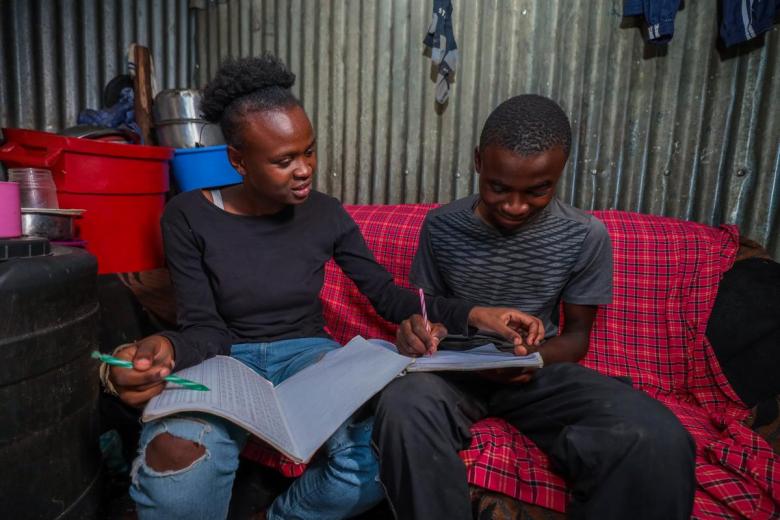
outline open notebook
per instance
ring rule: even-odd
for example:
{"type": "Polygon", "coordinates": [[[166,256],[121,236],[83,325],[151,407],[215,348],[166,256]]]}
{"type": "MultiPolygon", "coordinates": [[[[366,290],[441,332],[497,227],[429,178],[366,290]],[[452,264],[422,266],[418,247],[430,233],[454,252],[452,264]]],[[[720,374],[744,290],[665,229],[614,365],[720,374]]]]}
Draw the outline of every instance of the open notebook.
{"type": "Polygon", "coordinates": [[[328,353],[315,363],[275,386],[239,361],[225,356],[217,356],[176,374],[203,383],[210,391],[195,391],[169,384],[164,391],[149,402],[141,419],[146,422],[168,415],[188,411],[204,412],[220,416],[244,428],[297,462],[308,462],[317,450],[343,422],[394,378],[407,371],[479,370],[512,367],[542,367],[542,357],[537,353],[521,357],[498,350],[492,343],[461,351],[440,350],[432,356],[412,358],[398,354],[391,343],[380,340],[368,341],[358,335],[345,346],[328,353]]]}

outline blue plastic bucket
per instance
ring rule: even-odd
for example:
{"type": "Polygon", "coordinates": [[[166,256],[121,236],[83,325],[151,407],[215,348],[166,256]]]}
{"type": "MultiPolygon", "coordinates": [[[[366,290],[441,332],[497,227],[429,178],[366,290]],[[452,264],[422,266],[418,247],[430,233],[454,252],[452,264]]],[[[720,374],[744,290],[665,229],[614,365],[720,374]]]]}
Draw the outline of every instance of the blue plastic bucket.
{"type": "Polygon", "coordinates": [[[176,149],[172,161],[172,168],[174,177],[181,191],[189,191],[194,189],[223,186],[242,182],[242,177],[232,166],[228,159],[226,145],[205,147],[176,149]]]}

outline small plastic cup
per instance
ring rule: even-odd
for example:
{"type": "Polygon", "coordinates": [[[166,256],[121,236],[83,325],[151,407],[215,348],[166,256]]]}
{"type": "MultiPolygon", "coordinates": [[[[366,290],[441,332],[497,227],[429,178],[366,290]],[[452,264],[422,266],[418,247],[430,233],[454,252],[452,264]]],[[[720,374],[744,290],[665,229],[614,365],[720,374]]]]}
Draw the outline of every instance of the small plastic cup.
{"type": "Polygon", "coordinates": [[[20,206],[19,187],[17,183],[11,182],[0,182],[0,238],[13,238],[22,235],[20,206]]]}
{"type": "Polygon", "coordinates": [[[59,209],[56,187],[51,172],[45,169],[31,168],[12,168],[8,170],[9,181],[18,183],[20,188],[20,194],[21,206],[24,208],[48,208],[59,209]]]}

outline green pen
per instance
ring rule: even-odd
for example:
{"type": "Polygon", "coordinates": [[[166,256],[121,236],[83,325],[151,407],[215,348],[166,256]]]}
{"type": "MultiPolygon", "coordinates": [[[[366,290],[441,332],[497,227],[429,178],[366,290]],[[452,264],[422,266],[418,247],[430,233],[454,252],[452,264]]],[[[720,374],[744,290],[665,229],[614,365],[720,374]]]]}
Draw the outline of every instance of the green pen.
{"type": "MultiPolygon", "coordinates": [[[[117,358],[97,351],[93,351],[91,357],[112,366],[115,366],[125,368],[133,368],[133,362],[117,358]]],[[[177,384],[186,389],[200,391],[209,391],[209,388],[202,384],[173,375],[169,375],[163,378],[166,381],[177,384]]]]}

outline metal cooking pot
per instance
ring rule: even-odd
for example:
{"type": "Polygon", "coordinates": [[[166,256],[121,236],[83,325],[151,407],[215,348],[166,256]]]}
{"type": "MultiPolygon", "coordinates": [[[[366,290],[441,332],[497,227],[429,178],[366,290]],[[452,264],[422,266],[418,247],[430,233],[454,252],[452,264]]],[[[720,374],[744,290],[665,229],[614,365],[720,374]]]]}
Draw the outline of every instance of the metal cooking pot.
{"type": "Polygon", "coordinates": [[[214,146],[225,144],[220,127],[203,119],[200,109],[202,96],[200,90],[190,89],[169,89],[160,92],[155,98],[153,109],[155,127],[158,144],[178,148],[188,148],[214,146]]]}
{"type": "Polygon", "coordinates": [[[168,146],[178,148],[190,148],[223,145],[225,141],[219,126],[203,120],[196,120],[185,119],[181,120],[172,120],[160,122],[155,125],[158,144],[162,146],[168,146]]]}
{"type": "Polygon", "coordinates": [[[202,115],[200,110],[200,106],[202,95],[200,91],[195,89],[169,89],[161,91],[155,98],[153,105],[153,118],[156,123],[170,120],[193,119],[202,119],[202,115]]]}
{"type": "Polygon", "coordinates": [[[22,219],[22,235],[45,237],[51,240],[64,241],[73,239],[75,235],[74,228],[74,219],[81,215],[82,210],[73,210],[31,209],[23,208],[21,217],[22,219]]]}

